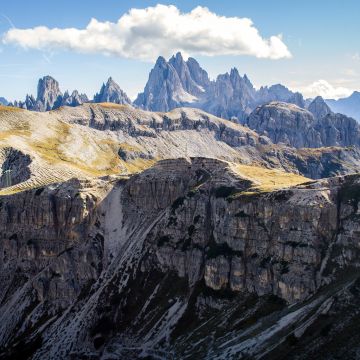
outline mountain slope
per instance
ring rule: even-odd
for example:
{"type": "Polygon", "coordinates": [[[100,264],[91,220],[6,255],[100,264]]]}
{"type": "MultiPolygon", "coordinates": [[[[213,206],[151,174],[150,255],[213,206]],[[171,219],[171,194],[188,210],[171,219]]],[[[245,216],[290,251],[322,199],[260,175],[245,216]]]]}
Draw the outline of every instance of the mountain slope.
{"type": "Polygon", "coordinates": [[[222,118],[242,120],[258,105],[277,100],[296,104],[302,107],[306,106],[301,93],[294,93],[280,84],[269,87],[263,87],[257,91],[245,74],[242,78],[236,68],[231,69],[230,73],[218,75],[215,81],[211,81],[206,71],[202,69],[196,60],[192,58],[185,61],[180,52],[166,61],[163,57],[159,57],[154,67],[150,72],[148,81],[143,92],[139,94],[134,104],[142,109],[154,111],[168,111],[181,106],[196,107],[222,118]]]}
{"type": "MultiPolygon", "coordinates": [[[[74,178],[89,179],[100,176],[117,175],[129,175],[149,167],[161,159],[196,156],[220,159],[246,164],[255,164],[301,174],[307,177],[317,178],[357,171],[360,161],[360,152],[357,147],[349,148],[296,149],[272,144],[270,140],[241,125],[215,117],[200,110],[186,108],[174,110],[168,113],[158,113],[148,112],[128,106],[105,103],[106,104],[86,104],[76,107],[63,107],[54,111],[41,113],[8,107],[0,107],[0,142],[2,170],[10,170],[12,187],[0,190],[0,194],[16,192],[74,178]],[[24,164],[21,171],[16,170],[20,164],[24,164]]],[[[4,173],[0,179],[3,188],[6,184],[6,178],[4,173]]]]}
{"type": "Polygon", "coordinates": [[[244,123],[252,129],[256,131],[260,134],[268,137],[275,143],[280,143],[298,148],[307,147],[313,148],[333,146],[339,146],[343,147],[360,145],[360,125],[353,119],[341,114],[335,114],[328,111],[326,104],[322,104],[322,109],[318,108],[320,99],[316,100],[310,104],[309,109],[319,116],[315,118],[310,111],[300,108],[293,104],[278,102],[273,102],[260,106],[253,111],[244,123]]]}
{"type": "Polygon", "coordinates": [[[270,174],[261,169],[253,169],[214,159],[195,158],[164,160],[139,175],[117,181],[93,180],[68,182],[1,198],[0,218],[8,220],[1,222],[1,290],[0,355],[7,358],[59,359],[66,358],[154,358],[213,359],[228,357],[278,358],[279,353],[285,358],[307,359],[314,354],[323,359],[358,350],[358,334],[356,325],[359,283],[357,200],[360,180],[358,175],[298,184],[308,180],[283,174],[279,183],[276,174],[271,175],[276,183],[268,183],[270,174]],[[352,349],[347,351],[349,339],[342,336],[345,328],[351,339],[352,349]],[[20,204],[28,204],[24,213],[20,204]]]}
{"type": "Polygon", "coordinates": [[[131,105],[132,103],[128,96],[127,95],[114,80],[110,77],[107,82],[107,83],[102,85],[100,92],[95,95],[94,98],[94,102],[97,103],[109,102],[119,104],[126,104],[131,105]]]}
{"type": "Polygon", "coordinates": [[[346,98],[342,98],[337,100],[330,99],[326,100],[326,102],[334,112],[341,113],[346,115],[352,117],[358,121],[360,121],[360,92],[354,90],[353,94],[346,98]]]}

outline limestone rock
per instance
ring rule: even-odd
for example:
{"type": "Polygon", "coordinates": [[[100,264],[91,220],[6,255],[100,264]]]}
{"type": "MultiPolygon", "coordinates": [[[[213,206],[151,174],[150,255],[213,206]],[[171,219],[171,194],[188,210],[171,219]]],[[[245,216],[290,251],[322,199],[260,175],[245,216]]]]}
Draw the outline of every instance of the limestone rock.
{"type": "Polygon", "coordinates": [[[132,103],[128,96],[127,95],[114,80],[110,77],[107,82],[107,83],[102,85],[100,92],[95,95],[94,98],[94,102],[96,103],[111,102],[109,103],[124,104],[131,105],[132,103]]]}

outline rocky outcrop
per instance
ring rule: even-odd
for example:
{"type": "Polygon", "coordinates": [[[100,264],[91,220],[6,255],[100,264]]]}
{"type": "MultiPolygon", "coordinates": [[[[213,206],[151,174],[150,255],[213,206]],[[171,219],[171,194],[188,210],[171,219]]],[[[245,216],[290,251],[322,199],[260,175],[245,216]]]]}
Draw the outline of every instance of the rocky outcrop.
{"type": "MultiPolygon", "coordinates": [[[[360,126],[354,119],[346,117],[345,115],[329,113],[323,117],[315,118],[312,113],[295,105],[277,102],[273,102],[268,104],[260,106],[255,110],[251,114],[244,122],[250,128],[262,135],[268,137],[275,143],[282,143],[293,147],[300,148],[304,147],[313,148],[328,146],[350,146],[354,145],[359,146],[360,142],[360,126]]],[[[312,111],[319,110],[317,107],[318,100],[311,106],[312,111]]],[[[319,115],[323,113],[319,111],[319,115]]]]}
{"type": "Polygon", "coordinates": [[[256,92],[253,86],[247,77],[248,76],[241,77],[237,69],[233,68],[230,72],[217,77],[216,81],[212,83],[207,96],[207,101],[202,107],[208,112],[220,117],[227,119],[235,118],[238,120],[242,120],[252,109],[256,96],[256,92]]]}
{"type": "Polygon", "coordinates": [[[50,76],[45,76],[39,80],[38,84],[37,93],[37,97],[34,109],[32,110],[39,111],[47,111],[51,110],[60,106],[62,99],[62,92],[60,91],[59,84],[55,79],[50,76]]]}
{"type": "Polygon", "coordinates": [[[220,117],[237,121],[243,121],[248,114],[258,105],[273,101],[280,101],[293,103],[301,107],[305,106],[304,99],[300,93],[294,93],[281,84],[268,87],[263,87],[257,92],[246,75],[242,77],[236,68],[231,69],[230,73],[218,75],[215,81],[210,81],[207,72],[203,70],[195,59],[191,58],[185,61],[180,52],[166,61],[163,57],[159,57],[154,67],[151,71],[143,93],[139,94],[134,104],[142,109],[154,111],[168,111],[178,107],[185,106],[196,107],[220,117]]]}
{"type": "Polygon", "coordinates": [[[146,110],[167,111],[194,101],[197,97],[184,89],[186,88],[197,93],[200,91],[200,87],[196,85],[195,81],[191,78],[190,71],[180,55],[178,56],[168,63],[163,57],[159,57],[154,67],[151,71],[143,93],[139,94],[137,98],[134,102],[135,105],[146,110]],[[173,65],[177,66],[177,70],[175,69],[173,65]]]}
{"type": "Polygon", "coordinates": [[[329,114],[332,114],[332,112],[328,105],[325,102],[321,96],[318,96],[310,103],[307,109],[311,112],[316,119],[320,119],[324,117],[329,114]]]}
{"type": "Polygon", "coordinates": [[[274,101],[290,103],[294,104],[302,108],[306,106],[303,98],[301,94],[297,92],[295,93],[290,90],[284,86],[280,84],[276,84],[269,87],[265,86],[260,88],[257,94],[257,103],[260,105],[270,102],[274,101]]]}
{"type": "Polygon", "coordinates": [[[124,104],[131,105],[132,103],[130,99],[127,95],[114,80],[110,77],[107,82],[107,83],[102,85],[100,92],[95,95],[94,98],[94,102],[96,103],[111,102],[109,103],[124,104]]]}
{"type": "Polygon", "coordinates": [[[69,106],[73,107],[81,105],[81,104],[89,102],[89,100],[86,94],[81,94],[76,90],[74,90],[70,95],[68,91],[65,91],[63,98],[62,96],[61,106],[69,106]]]}
{"type": "Polygon", "coordinates": [[[60,89],[59,84],[55,79],[50,76],[46,76],[38,80],[37,95],[36,100],[33,95],[26,95],[26,98],[24,102],[20,101],[16,101],[10,105],[17,107],[28,110],[35,111],[43,112],[53,110],[65,105],[68,106],[77,106],[89,101],[85,94],[81,94],[76,90],[73,91],[71,96],[67,90],[63,95],[60,89]]]}
{"type": "MultiPolygon", "coordinates": [[[[316,326],[327,331],[329,341],[342,334],[342,327],[355,322],[356,315],[348,309],[356,308],[359,270],[358,208],[360,180],[358,175],[313,182],[286,189],[261,193],[252,190],[253,183],[232,169],[228,163],[212,159],[197,158],[190,161],[184,159],[166,160],[146,171],[127,180],[85,182],[73,181],[0,198],[1,238],[0,247],[1,291],[0,353],[2,357],[53,359],[110,356],[120,358],[135,358],[172,353],[175,358],[195,357],[201,359],[212,359],[229,352],[235,357],[264,355],[269,352],[268,341],[272,342],[272,350],[290,351],[289,337],[298,344],[295,350],[301,359],[308,358],[309,352],[328,347],[321,333],[313,333],[310,347],[306,329],[316,326]],[[332,320],[338,319],[330,329],[323,315],[332,320]],[[203,329],[204,324],[211,324],[212,334],[203,329]]],[[[337,352],[346,346],[339,337],[337,352]]],[[[349,330],[348,334],[358,337],[356,331],[349,330]]]]}
{"type": "Polygon", "coordinates": [[[182,87],[186,92],[195,96],[201,96],[204,92],[206,88],[210,85],[210,81],[207,74],[205,70],[202,69],[195,59],[191,58],[187,61],[184,60],[181,54],[179,51],[176,55],[171,57],[168,63],[170,65],[174,68],[179,78],[182,87]]]}
{"type": "Polygon", "coordinates": [[[30,179],[31,173],[29,166],[31,163],[31,157],[13,148],[0,148],[0,161],[1,171],[0,184],[0,188],[14,185],[30,179]]]}

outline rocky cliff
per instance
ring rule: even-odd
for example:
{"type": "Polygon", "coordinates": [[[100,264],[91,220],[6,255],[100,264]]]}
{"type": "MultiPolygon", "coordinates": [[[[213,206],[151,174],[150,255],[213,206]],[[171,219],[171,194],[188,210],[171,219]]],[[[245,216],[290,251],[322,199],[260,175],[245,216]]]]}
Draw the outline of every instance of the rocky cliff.
{"type": "Polygon", "coordinates": [[[258,105],[273,101],[280,101],[293,103],[301,107],[305,106],[304,100],[301,94],[292,92],[284,86],[279,84],[268,87],[263,87],[257,91],[253,86],[246,74],[242,78],[236,68],[231,69],[230,73],[218,75],[215,81],[211,81],[206,71],[202,69],[196,60],[192,58],[185,61],[180,52],[166,61],[163,57],[159,57],[154,67],[150,73],[148,81],[143,92],[139,94],[134,104],[142,109],[154,111],[168,111],[183,106],[196,107],[222,118],[242,121],[258,105]]]}
{"type": "Polygon", "coordinates": [[[307,109],[311,112],[316,119],[320,119],[324,117],[329,114],[333,113],[330,108],[325,102],[323,98],[321,96],[317,96],[309,105],[307,109]]]}
{"type": "Polygon", "coordinates": [[[68,182],[0,198],[1,236],[0,248],[1,290],[0,355],[5,358],[61,359],[66,358],[140,358],[144,357],[217,359],[225,356],[243,358],[286,358],[306,359],[315,355],[321,359],[348,354],[348,343],[351,338],[352,351],[358,351],[359,335],[356,325],[359,285],[358,209],[360,180],[357,175],[310,182],[302,178],[283,173],[269,173],[264,169],[244,166],[212,159],[195,158],[163,161],[142,173],[129,178],[68,182]]]}
{"type": "Polygon", "coordinates": [[[295,105],[281,102],[273,102],[257,107],[244,122],[250,128],[262,135],[268,137],[275,143],[281,143],[298,148],[306,147],[315,148],[327,146],[359,146],[360,142],[360,125],[353,119],[341,114],[333,114],[328,108],[320,99],[316,99],[310,104],[309,109],[312,113],[295,105]]]}
{"type": "Polygon", "coordinates": [[[95,95],[94,98],[94,102],[96,103],[100,103],[107,102],[119,104],[126,104],[131,105],[132,103],[128,96],[127,95],[114,80],[110,77],[107,82],[107,83],[102,85],[100,92],[95,95]]]}
{"type": "Polygon", "coordinates": [[[142,171],[162,159],[185,157],[205,157],[230,161],[242,164],[253,164],[303,175],[313,179],[357,172],[360,164],[360,149],[355,146],[345,148],[335,147],[298,149],[280,144],[273,144],[269,137],[257,133],[245,126],[213,116],[197,109],[182,108],[166,113],[148,112],[124,105],[104,103],[102,104],[86,104],[76,107],[65,107],[49,112],[34,112],[8,107],[0,108],[0,126],[2,130],[0,141],[0,165],[3,171],[10,170],[12,187],[5,187],[5,174],[1,175],[1,182],[0,194],[6,194],[42,186],[75,178],[84,179],[112,175],[128,175],[142,171]]]}
{"type": "Polygon", "coordinates": [[[36,100],[33,95],[27,95],[24,102],[20,101],[15,101],[14,104],[9,105],[33,111],[43,112],[53,110],[65,105],[68,106],[77,106],[82,104],[88,102],[88,98],[85,94],[81,94],[76,90],[73,91],[71,96],[67,90],[63,95],[60,89],[59,84],[52,76],[46,76],[38,80],[37,95],[36,100]]]}

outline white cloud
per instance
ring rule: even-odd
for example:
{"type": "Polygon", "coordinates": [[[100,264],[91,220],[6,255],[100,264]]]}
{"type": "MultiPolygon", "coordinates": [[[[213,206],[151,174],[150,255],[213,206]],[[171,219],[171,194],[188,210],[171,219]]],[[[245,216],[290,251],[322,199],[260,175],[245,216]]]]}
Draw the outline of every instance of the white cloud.
{"type": "Polygon", "coordinates": [[[307,86],[299,87],[296,89],[301,92],[302,92],[305,97],[313,98],[319,95],[326,99],[335,99],[350,96],[354,90],[340,86],[334,86],[325,80],[318,80],[307,86]]]}
{"type": "Polygon", "coordinates": [[[146,60],[154,60],[158,55],[169,56],[177,51],[182,51],[185,55],[196,54],[212,56],[217,55],[250,55],[259,58],[267,58],[271,59],[290,58],[291,54],[284,42],[281,35],[274,35],[267,39],[262,37],[254,26],[251,19],[245,18],[220,16],[210,11],[204,7],[198,6],[188,13],[181,13],[177,7],[158,4],[156,6],[143,9],[130,9],[129,12],[120,17],[116,23],[99,21],[93,18],[85,29],[69,28],[49,28],[42,26],[26,29],[12,28],[3,35],[3,43],[8,44],[16,44],[26,48],[45,50],[66,49],[82,53],[94,53],[146,60]]]}

